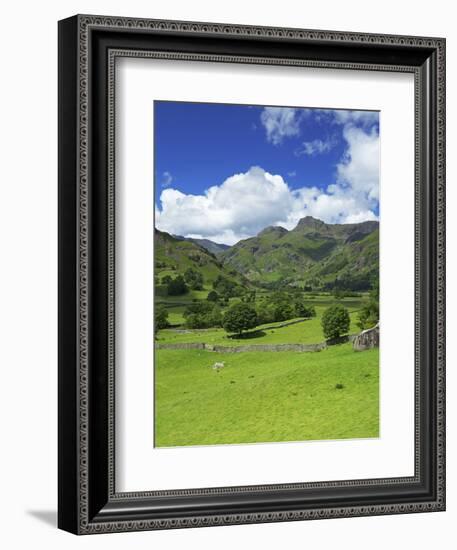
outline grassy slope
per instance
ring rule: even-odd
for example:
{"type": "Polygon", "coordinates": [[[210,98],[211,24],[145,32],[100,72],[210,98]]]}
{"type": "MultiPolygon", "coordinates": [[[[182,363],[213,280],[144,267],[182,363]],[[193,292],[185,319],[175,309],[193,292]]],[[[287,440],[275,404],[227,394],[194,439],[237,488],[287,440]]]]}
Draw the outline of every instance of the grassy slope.
{"type": "Polygon", "coordinates": [[[360,353],[354,352],[350,344],[343,344],[318,353],[263,353],[219,354],[195,350],[157,350],[155,376],[156,446],[201,445],[215,444],[379,437],[379,412],[378,349],[360,353]],[[210,368],[215,361],[225,361],[226,365],[219,373],[210,368]],[[336,389],[335,384],[344,384],[344,389],[336,389]]]}
{"type": "Polygon", "coordinates": [[[195,243],[176,239],[167,233],[155,230],[155,274],[160,280],[167,275],[174,277],[179,274],[183,275],[188,268],[192,268],[200,272],[203,276],[205,285],[209,290],[211,287],[211,283],[220,275],[236,283],[243,284],[243,280],[241,276],[233,271],[230,267],[223,266],[220,260],[215,255],[210,253],[205,249],[195,243]]]}

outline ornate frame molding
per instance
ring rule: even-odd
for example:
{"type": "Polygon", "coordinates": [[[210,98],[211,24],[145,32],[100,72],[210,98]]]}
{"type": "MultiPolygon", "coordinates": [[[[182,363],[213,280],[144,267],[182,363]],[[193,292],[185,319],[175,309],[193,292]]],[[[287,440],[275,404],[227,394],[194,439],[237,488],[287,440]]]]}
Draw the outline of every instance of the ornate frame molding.
{"type": "MultiPolygon", "coordinates": [[[[70,413],[61,400],[60,411],[61,418],[76,414],[75,447],[77,456],[71,472],[77,483],[77,495],[64,488],[70,467],[62,465],[65,441],[61,441],[61,494],[59,506],[59,526],[79,534],[266,522],[444,510],[445,504],[445,442],[444,304],[445,98],[445,43],[443,39],[339,32],[107,17],[81,15],[61,22],[61,41],[62,61],[67,61],[69,47],[63,37],[71,44],[71,53],[77,56],[71,69],[75,73],[77,94],[73,99],[77,109],[77,118],[73,123],[75,146],[74,151],[61,153],[60,162],[68,161],[66,155],[74,155],[76,174],[60,175],[60,186],[66,185],[67,177],[75,177],[73,199],[59,203],[63,216],[70,205],[77,208],[77,264],[71,267],[71,275],[76,280],[77,298],[74,304],[78,339],[74,369],[75,404],[70,413]],[[114,101],[115,61],[118,56],[147,57],[161,59],[267,64],[380,71],[411,72],[415,76],[416,162],[416,430],[415,440],[416,475],[412,478],[401,478],[281,485],[132,493],[115,493],[114,481],[114,183],[114,101]],[[94,506],[91,502],[91,407],[91,315],[91,240],[94,229],[91,208],[91,103],[91,61],[92,37],[96,31],[121,31],[126,35],[136,32],[140,35],[214,37],[236,40],[243,38],[292,44],[337,44],[363,48],[368,45],[396,48],[400,51],[431,51],[434,74],[432,80],[435,90],[424,89],[421,79],[422,65],[371,63],[347,60],[329,61],[296,58],[149,50],[133,48],[109,47],[107,61],[107,177],[108,181],[107,218],[107,342],[107,463],[108,501],[116,510],[94,515],[94,506]],[[420,369],[421,323],[424,306],[420,280],[424,224],[431,227],[430,244],[436,248],[432,277],[436,284],[435,300],[436,316],[435,336],[436,340],[436,385],[432,399],[437,407],[432,428],[436,436],[433,460],[435,475],[435,497],[416,502],[390,503],[328,507],[322,506],[276,511],[202,514],[185,517],[136,517],[132,514],[120,515],[121,508],[155,497],[251,494],[255,492],[333,488],[392,486],[420,481],[423,467],[419,450],[424,427],[421,423],[421,373],[420,369]],[[434,186],[431,199],[435,204],[429,221],[422,218],[424,165],[421,156],[424,103],[433,91],[435,95],[434,112],[436,166],[433,174],[434,186]]],[[[66,362],[60,360],[60,378],[66,379],[66,362]]],[[[62,79],[71,78],[61,65],[62,79]]],[[[68,100],[62,90],[62,106],[68,100]]],[[[62,324],[67,320],[62,313],[62,324]]]]}

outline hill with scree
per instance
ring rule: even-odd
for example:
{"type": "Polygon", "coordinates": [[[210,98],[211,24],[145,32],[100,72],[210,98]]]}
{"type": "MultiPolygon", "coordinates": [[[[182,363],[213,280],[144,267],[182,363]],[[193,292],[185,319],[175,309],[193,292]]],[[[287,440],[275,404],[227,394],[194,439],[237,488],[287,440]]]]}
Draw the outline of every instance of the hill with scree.
{"type": "Polygon", "coordinates": [[[299,221],[296,227],[289,231],[282,227],[276,226],[267,227],[256,236],[239,242],[217,256],[225,265],[238,272],[251,281],[262,285],[287,284],[327,289],[338,288],[356,290],[365,290],[370,288],[373,279],[377,278],[379,269],[379,225],[377,221],[369,221],[351,224],[327,224],[308,215],[299,221]]]}

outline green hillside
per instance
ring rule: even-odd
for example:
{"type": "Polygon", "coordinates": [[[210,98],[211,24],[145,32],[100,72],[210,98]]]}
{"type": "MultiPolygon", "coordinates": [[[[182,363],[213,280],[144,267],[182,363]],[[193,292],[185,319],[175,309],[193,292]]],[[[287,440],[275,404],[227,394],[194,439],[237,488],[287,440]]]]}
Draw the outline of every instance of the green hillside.
{"type": "Polygon", "coordinates": [[[242,286],[248,283],[244,277],[236,272],[233,267],[228,265],[224,266],[220,260],[213,254],[203,247],[193,242],[174,237],[167,233],[155,229],[155,265],[156,291],[158,288],[160,295],[160,281],[167,275],[173,278],[179,275],[183,275],[189,267],[203,275],[203,286],[207,289],[211,288],[213,282],[220,276],[242,286]]]}
{"type": "Polygon", "coordinates": [[[327,224],[310,216],[302,219],[294,229],[289,231],[281,227],[267,227],[256,236],[239,242],[218,256],[222,259],[225,265],[237,271],[253,282],[266,285],[288,284],[311,287],[313,289],[326,289],[339,288],[357,290],[364,290],[369,288],[373,279],[378,278],[379,264],[379,224],[375,220],[356,224],[327,224]]]}

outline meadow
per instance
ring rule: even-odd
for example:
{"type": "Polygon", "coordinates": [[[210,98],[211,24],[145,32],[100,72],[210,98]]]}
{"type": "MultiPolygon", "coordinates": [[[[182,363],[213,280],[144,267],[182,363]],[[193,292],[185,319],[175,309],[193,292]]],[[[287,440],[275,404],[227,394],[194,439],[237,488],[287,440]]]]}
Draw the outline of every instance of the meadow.
{"type": "MultiPolygon", "coordinates": [[[[176,349],[155,349],[155,447],[197,445],[341,439],[348,438],[370,438],[379,437],[379,349],[355,353],[351,343],[330,346],[321,352],[272,352],[258,351],[234,353],[218,353],[202,350],[176,349]],[[226,366],[218,371],[211,367],[217,362],[224,362],[226,366]]],[[[291,319],[284,323],[272,323],[260,326],[241,337],[229,335],[221,328],[199,329],[185,329],[182,315],[185,309],[197,297],[163,299],[161,303],[167,307],[172,328],[159,330],[155,342],[167,344],[206,343],[233,347],[258,344],[317,343],[325,341],[321,324],[321,317],[326,308],[335,303],[343,304],[350,312],[351,321],[350,334],[358,333],[357,315],[366,297],[336,299],[330,295],[311,296],[306,302],[315,306],[316,317],[308,319],[291,319]]],[[[265,293],[256,299],[265,299],[269,293],[265,293]]]]}
{"type": "Polygon", "coordinates": [[[322,440],[353,438],[374,438],[379,436],[379,387],[378,350],[374,349],[360,353],[354,352],[351,343],[331,347],[318,353],[269,352],[218,353],[196,350],[156,350],[155,389],[155,446],[160,447],[241,443],[322,440]],[[215,361],[224,361],[226,366],[218,371],[211,368],[215,361]]]}

